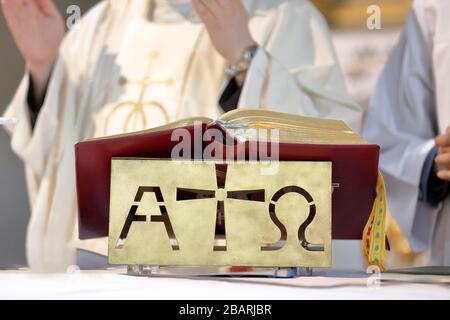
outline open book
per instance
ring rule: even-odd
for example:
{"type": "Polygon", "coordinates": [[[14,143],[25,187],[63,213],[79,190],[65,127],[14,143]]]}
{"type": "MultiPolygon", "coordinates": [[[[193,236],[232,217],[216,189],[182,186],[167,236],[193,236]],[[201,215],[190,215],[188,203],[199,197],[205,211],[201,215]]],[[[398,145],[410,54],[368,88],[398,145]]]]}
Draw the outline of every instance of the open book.
{"type": "Polygon", "coordinates": [[[75,148],[76,158],[77,191],[79,212],[79,235],[81,240],[108,236],[111,158],[141,158],[170,159],[173,149],[180,142],[172,136],[174,131],[180,128],[192,134],[194,138],[193,144],[198,144],[203,150],[213,143],[226,146],[233,145],[243,146],[247,158],[252,140],[261,138],[259,129],[277,129],[278,135],[276,140],[268,139],[271,146],[276,146],[279,150],[279,161],[332,161],[332,176],[334,189],[332,203],[332,239],[361,239],[363,231],[371,212],[375,195],[378,167],[379,147],[368,143],[341,121],[311,118],[258,109],[241,109],[224,114],[220,119],[214,120],[200,117],[181,120],[161,127],[138,132],[88,140],[77,144],[75,148]],[[228,138],[224,141],[204,138],[209,129],[216,129],[228,138]],[[195,135],[196,131],[200,131],[200,135],[195,135]]]}
{"type": "Polygon", "coordinates": [[[196,117],[184,119],[170,123],[166,125],[142,131],[100,138],[90,139],[99,141],[127,137],[138,136],[144,134],[164,131],[168,131],[197,124],[202,124],[208,127],[220,127],[224,130],[237,132],[242,139],[240,140],[251,140],[254,136],[253,130],[258,129],[278,129],[280,134],[278,142],[285,143],[312,144],[328,144],[332,145],[355,144],[353,145],[367,144],[367,142],[354,132],[342,121],[299,116],[261,109],[237,109],[224,114],[220,118],[215,120],[205,117],[196,117]]]}

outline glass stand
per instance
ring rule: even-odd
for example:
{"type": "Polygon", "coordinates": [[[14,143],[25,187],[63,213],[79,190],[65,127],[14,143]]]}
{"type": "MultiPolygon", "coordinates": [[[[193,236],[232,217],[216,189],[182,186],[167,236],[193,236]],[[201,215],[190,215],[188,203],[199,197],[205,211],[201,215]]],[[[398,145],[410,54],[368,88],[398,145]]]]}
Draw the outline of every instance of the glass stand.
{"type": "Polygon", "coordinates": [[[127,274],[134,276],[144,276],[148,277],[157,276],[186,277],[199,277],[206,276],[229,277],[262,277],[283,278],[308,277],[313,275],[313,269],[308,267],[289,268],[273,267],[269,268],[263,267],[216,267],[194,266],[163,266],[141,265],[127,265],[127,274]]]}

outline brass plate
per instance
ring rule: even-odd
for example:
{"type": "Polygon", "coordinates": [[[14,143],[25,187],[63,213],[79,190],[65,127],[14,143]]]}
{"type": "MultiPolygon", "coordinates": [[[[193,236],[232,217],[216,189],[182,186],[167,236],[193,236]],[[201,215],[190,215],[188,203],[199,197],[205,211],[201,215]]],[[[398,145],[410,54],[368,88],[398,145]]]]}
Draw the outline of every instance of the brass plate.
{"type": "Polygon", "coordinates": [[[270,175],[262,174],[268,163],[249,163],[181,162],[166,160],[118,158],[112,161],[109,242],[109,263],[114,264],[176,265],[195,266],[215,266],[308,267],[331,267],[331,162],[279,162],[277,171],[270,175]]]}

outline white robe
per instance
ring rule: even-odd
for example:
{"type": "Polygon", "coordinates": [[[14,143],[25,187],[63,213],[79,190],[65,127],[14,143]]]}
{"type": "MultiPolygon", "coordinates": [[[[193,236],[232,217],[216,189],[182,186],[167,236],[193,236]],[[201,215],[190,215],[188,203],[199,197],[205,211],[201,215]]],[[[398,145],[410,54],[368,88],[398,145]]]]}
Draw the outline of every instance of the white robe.
{"type": "Polygon", "coordinates": [[[386,180],[389,208],[409,241],[412,249],[416,252],[430,250],[430,265],[450,265],[450,203],[448,198],[436,208],[419,200],[419,188],[423,166],[428,154],[434,146],[434,138],[445,131],[450,124],[450,89],[449,85],[450,57],[450,21],[447,14],[450,9],[450,1],[428,0],[417,0],[414,4],[405,29],[392,53],[379,82],[364,124],[363,134],[367,140],[382,145],[380,165],[386,180]]]}
{"type": "MultiPolygon", "coordinates": [[[[156,0],[156,10],[149,14],[149,0],[111,0],[102,2],[94,8],[68,33],[61,46],[59,57],[50,80],[46,97],[35,127],[31,130],[26,99],[29,83],[26,74],[4,116],[19,119],[19,124],[11,129],[13,148],[25,163],[32,213],[27,236],[27,255],[30,266],[38,270],[65,270],[66,266],[75,263],[75,246],[73,239],[77,238],[74,145],[78,141],[95,136],[152,127],[187,116],[199,115],[215,117],[221,113],[218,102],[221,91],[228,80],[224,77],[225,61],[214,49],[204,29],[196,17],[186,12],[185,0],[168,1],[178,10],[168,7],[167,0],[156,0]],[[160,83],[157,90],[153,84],[143,88],[131,82],[143,79],[142,71],[147,68],[152,50],[157,50],[159,54],[151,73],[151,81],[170,80],[165,85],[160,83]],[[122,112],[128,108],[128,116],[137,100],[149,104],[144,112],[146,121],[135,117],[126,124],[122,112]],[[124,101],[132,102],[123,108],[113,108],[124,101]],[[129,31],[142,25],[144,32],[129,31]],[[142,48],[137,46],[142,39],[142,48]]],[[[243,0],[251,16],[251,32],[261,47],[250,67],[238,107],[261,107],[303,115],[342,119],[356,130],[360,129],[362,110],[351,101],[345,88],[344,79],[336,58],[326,23],[320,14],[307,0],[243,0]]],[[[93,242],[83,247],[95,250],[93,242]]]]}

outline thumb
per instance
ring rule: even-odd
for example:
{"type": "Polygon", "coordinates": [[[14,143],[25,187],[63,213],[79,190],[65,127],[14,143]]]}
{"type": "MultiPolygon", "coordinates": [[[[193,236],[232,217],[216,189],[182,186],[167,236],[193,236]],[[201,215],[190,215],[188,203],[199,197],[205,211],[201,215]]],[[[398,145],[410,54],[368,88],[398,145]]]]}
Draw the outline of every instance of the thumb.
{"type": "Polygon", "coordinates": [[[440,135],[435,138],[435,144],[440,147],[445,147],[450,146],[450,142],[449,135],[447,134],[442,134],[444,135],[440,135]]]}
{"type": "Polygon", "coordinates": [[[43,14],[50,17],[54,17],[60,15],[60,13],[59,11],[52,0],[35,0],[36,3],[39,8],[43,14]]]}
{"type": "Polygon", "coordinates": [[[22,6],[18,1],[10,0],[1,0],[1,4],[4,16],[7,18],[12,17],[18,16],[22,8],[22,6]]]}

